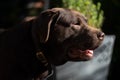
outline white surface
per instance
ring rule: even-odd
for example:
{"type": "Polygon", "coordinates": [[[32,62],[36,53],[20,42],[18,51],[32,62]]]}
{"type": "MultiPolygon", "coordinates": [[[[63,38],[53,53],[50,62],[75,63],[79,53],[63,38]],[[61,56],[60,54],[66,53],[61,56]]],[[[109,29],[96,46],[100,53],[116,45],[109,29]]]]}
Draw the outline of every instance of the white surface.
{"type": "Polygon", "coordinates": [[[113,49],[114,42],[115,38],[115,36],[111,36],[113,35],[109,36],[105,36],[105,38],[102,45],[100,47],[95,50],[94,57],[92,60],[84,62],[69,62],[64,65],[60,66],[56,68],[57,70],[56,74],[57,78],[57,80],[106,80],[108,74],[109,66],[111,61],[111,57],[113,49]]]}

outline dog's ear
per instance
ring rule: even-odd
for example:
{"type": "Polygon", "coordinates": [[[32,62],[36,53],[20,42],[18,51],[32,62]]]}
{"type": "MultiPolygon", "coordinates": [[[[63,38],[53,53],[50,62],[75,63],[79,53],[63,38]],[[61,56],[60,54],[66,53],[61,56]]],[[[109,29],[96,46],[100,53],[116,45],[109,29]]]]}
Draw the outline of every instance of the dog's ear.
{"type": "Polygon", "coordinates": [[[39,17],[38,15],[38,18],[35,19],[33,25],[33,35],[34,33],[33,37],[35,35],[37,38],[37,40],[39,36],[39,40],[42,44],[43,43],[47,42],[49,37],[51,24],[53,23],[53,20],[54,22],[55,20],[54,25],[55,23],[56,22],[59,15],[58,11],[54,11],[50,9],[48,10],[47,10],[41,13],[39,17]]]}

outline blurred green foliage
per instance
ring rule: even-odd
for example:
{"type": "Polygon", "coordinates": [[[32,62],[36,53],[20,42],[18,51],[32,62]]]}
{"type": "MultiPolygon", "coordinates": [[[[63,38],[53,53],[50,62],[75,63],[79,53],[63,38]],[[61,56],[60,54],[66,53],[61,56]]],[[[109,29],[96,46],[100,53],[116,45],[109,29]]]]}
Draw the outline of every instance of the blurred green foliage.
{"type": "Polygon", "coordinates": [[[97,5],[93,4],[92,0],[62,0],[63,2],[63,7],[73,9],[79,11],[85,15],[88,19],[88,24],[94,27],[100,28],[102,24],[103,20],[103,11],[100,9],[101,5],[100,3],[97,3],[97,5]]]}
{"type": "Polygon", "coordinates": [[[100,2],[99,4],[98,2],[96,6],[92,1],[93,0],[61,0],[61,2],[59,0],[58,2],[55,0],[54,1],[54,2],[52,0],[52,3],[56,3],[54,6],[55,7],[61,7],[73,9],[78,11],[82,13],[86,16],[88,20],[88,24],[94,27],[101,28],[103,20],[103,12],[100,8],[101,6],[100,2]],[[60,4],[56,4],[58,3],[62,3],[60,4]]]}

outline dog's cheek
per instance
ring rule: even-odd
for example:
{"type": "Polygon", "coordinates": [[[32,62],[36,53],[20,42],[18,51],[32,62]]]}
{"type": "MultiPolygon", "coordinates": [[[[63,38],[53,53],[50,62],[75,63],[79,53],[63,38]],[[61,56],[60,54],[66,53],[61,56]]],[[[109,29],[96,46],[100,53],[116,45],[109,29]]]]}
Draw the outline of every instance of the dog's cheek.
{"type": "Polygon", "coordinates": [[[75,31],[70,28],[69,28],[65,30],[65,37],[64,35],[65,39],[66,39],[70,37],[75,34],[75,31]]]}
{"type": "Polygon", "coordinates": [[[70,37],[75,34],[75,31],[70,28],[71,27],[58,26],[57,27],[55,30],[54,34],[58,41],[58,42],[62,42],[70,37]]]}

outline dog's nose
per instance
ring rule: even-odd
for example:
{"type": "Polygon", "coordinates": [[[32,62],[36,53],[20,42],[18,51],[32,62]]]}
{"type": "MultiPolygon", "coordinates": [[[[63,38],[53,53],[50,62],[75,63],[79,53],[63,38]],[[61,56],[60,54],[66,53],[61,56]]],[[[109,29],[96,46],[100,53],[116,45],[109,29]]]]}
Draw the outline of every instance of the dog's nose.
{"type": "Polygon", "coordinates": [[[105,35],[103,32],[99,32],[97,35],[97,36],[99,40],[103,40],[105,35]]]}

